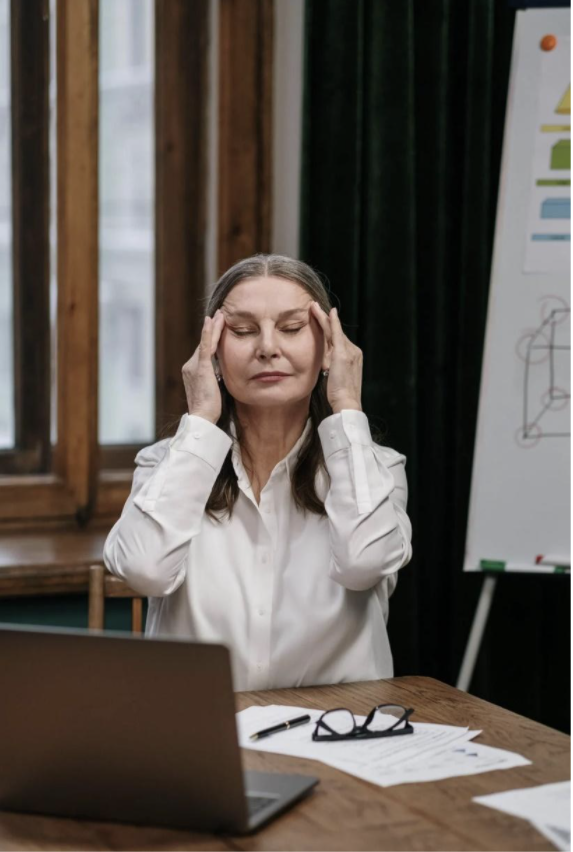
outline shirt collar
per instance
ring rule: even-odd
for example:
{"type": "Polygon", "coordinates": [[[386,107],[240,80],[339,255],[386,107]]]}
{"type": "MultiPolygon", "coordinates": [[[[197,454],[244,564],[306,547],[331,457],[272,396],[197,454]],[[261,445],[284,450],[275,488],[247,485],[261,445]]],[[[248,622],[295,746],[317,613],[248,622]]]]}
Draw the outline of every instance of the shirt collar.
{"type": "MultiPolygon", "coordinates": [[[[312,427],[312,422],[309,415],[301,435],[289,452],[275,467],[275,469],[284,465],[290,483],[292,477],[292,472],[295,467],[299,452],[306,438],[312,427]]],[[[231,434],[233,439],[232,454],[232,462],[239,481],[244,481],[247,485],[249,482],[242,461],[240,449],[237,439],[236,428],[233,420],[231,419],[229,425],[231,434]]]]}

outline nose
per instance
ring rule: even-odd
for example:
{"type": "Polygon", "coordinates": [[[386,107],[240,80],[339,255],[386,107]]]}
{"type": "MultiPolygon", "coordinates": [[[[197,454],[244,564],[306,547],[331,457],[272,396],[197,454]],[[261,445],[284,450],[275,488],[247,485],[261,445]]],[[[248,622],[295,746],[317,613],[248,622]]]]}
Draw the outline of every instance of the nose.
{"type": "Polygon", "coordinates": [[[276,356],[280,355],[280,346],[278,336],[278,332],[272,327],[267,325],[263,325],[257,340],[256,353],[258,359],[263,360],[269,360],[276,356]]]}

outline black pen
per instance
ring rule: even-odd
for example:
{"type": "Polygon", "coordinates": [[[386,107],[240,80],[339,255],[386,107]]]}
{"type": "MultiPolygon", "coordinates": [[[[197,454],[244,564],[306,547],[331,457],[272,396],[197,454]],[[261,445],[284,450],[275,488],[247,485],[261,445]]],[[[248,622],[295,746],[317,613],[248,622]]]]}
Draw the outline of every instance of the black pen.
{"type": "Polygon", "coordinates": [[[289,729],[309,722],[311,718],[309,714],[299,717],[294,719],[269,728],[265,729],[253,734],[248,738],[251,740],[256,740],[278,732],[284,731],[289,729]]]}

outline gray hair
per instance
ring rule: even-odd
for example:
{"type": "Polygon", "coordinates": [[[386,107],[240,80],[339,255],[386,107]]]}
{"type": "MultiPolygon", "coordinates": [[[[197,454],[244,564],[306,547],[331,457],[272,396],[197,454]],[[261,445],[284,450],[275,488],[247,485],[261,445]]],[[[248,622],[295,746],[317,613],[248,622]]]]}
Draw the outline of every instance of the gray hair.
{"type": "Polygon", "coordinates": [[[220,277],[206,301],[205,316],[213,316],[221,306],[232,289],[238,284],[246,280],[262,277],[276,277],[300,284],[328,315],[332,307],[330,292],[318,273],[307,264],[302,261],[278,254],[258,254],[241,260],[231,267],[220,277]]]}

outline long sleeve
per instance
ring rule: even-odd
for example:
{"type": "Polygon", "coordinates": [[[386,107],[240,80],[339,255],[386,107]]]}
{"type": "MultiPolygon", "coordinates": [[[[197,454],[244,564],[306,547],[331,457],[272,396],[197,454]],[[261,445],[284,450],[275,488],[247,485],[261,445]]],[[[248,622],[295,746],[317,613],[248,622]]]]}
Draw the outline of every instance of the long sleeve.
{"type": "Polygon", "coordinates": [[[175,437],[143,449],[137,456],[132,490],[121,516],[108,535],[104,549],[104,561],[110,571],[123,579],[134,589],[143,595],[159,597],[170,594],[180,586],[185,577],[190,540],[200,532],[206,504],[233,440],[227,434],[205,419],[192,415],[183,415],[175,437]]]}
{"type": "Polygon", "coordinates": [[[330,577],[346,588],[357,591],[373,588],[382,578],[390,578],[411,559],[411,524],[406,513],[407,491],[404,456],[392,450],[373,443],[366,415],[360,411],[346,409],[323,420],[318,430],[331,483],[325,502],[325,508],[328,516],[331,551],[330,577]]]}

